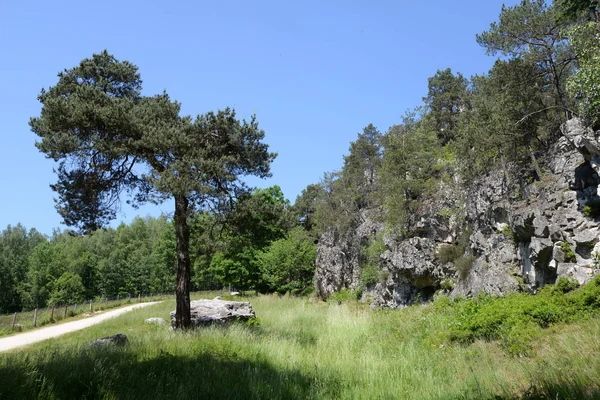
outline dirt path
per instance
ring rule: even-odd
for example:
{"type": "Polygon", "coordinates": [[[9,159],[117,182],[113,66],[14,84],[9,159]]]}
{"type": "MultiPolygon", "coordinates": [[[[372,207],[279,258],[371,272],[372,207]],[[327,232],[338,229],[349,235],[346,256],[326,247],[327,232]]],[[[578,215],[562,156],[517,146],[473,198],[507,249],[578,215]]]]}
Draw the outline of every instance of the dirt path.
{"type": "Polygon", "coordinates": [[[72,332],[84,329],[120,315],[131,310],[148,306],[160,303],[160,301],[154,302],[142,303],[129,306],[106,312],[83,319],[64,323],[57,325],[39,329],[8,337],[0,338],[0,352],[31,344],[72,332]]]}

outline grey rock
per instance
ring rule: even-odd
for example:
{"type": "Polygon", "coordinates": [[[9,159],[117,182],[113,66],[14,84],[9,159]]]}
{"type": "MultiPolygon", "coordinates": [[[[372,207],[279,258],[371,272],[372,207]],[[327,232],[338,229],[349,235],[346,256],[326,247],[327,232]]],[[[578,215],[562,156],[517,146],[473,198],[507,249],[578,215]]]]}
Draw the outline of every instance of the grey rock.
{"type": "Polygon", "coordinates": [[[574,278],[578,281],[580,285],[586,284],[594,277],[597,272],[593,269],[589,267],[585,266],[581,266],[574,263],[559,263],[557,269],[557,276],[560,277],[574,278]]]}
{"type": "MultiPolygon", "coordinates": [[[[225,301],[225,300],[214,299],[212,300],[196,300],[190,302],[192,324],[194,327],[211,325],[215,324],[220,325],[238,321],[244,321],[255,318],[255,314],[250,303],[246,302],[225,301]]],[[[175,311],[170,312],[171,327],[175,327],[175,311]]]]}
{"type": "Polygon", "coordinates": [[[123,347],[129,343],[126,335],[121,333],[115,335],[101,338],[96,340],[92,343],[92,347],[100,348],[103,347],[108,346],[123,347]]]}
{"type": "Polygon", "coordinates": [[[451,297],[462,296],[474,296],[481,293],[497,296],[501,296],[512,292],[520,291],[520,286],[517,280],[514,276],[514,271],[505,266],[499,266],[493,267],[480,258],[475,261],[471,270],[466,279],[457,282],[451,294],[451,297]]]}
{"type": "Polygon", "coordinates": [[[153,324],[162,325],[168,323],[162,318],[158,317],[154,317],[152,318],[146,319],[145,322],[147,324],[153,324]]]}
{"type": "MultiPolygon", "coordinates": [[[[533,292],[541,286],[554,283],[559,276],[569,276],[585,283],[600,271],[594,268],[600,248],[600,226],[598,221],[582,216],[582,209],[588,201],[600,199],[600,139],[578,119],[572,119],[561,127],[562,137],[538,160],[544,171],[540,181],[519,184],[513,178],[518,166],[508,165],[494,170],[470,183],[468,187],[452,184],[460,180],[457,174],[453,180],[443,180],[419,206],[417,211],[407,216],[405,223],[413,237],[407,238],[397,234],[389,234],[383,237],[387,250],[380,255],[381,278],[378,283],[364,289],[363,298],[376,306],[401,307],[430,299],[445,279],[455,282],[453,295],[474,295],[481,292],[497,295],[527,289],[533,292]],[[476,260],[464,279],[460,277],[453,263],[442,264],[436,252],[440,245],[457,243],[468,225],[471,229],[467,250],[476,260]],[[567,263],[559,242],[569,242],[576,255],[576,263],[567,263]]],[[[331,231],[324,233],[319,242],[315,278],[317,292],[322,299],[341,289],[355,289],[361,285],[361,248],[384,229],[373,215],[381,215],[381,210],[360,210],[356,218],[358,222],[345,232],[331,231]]]]}

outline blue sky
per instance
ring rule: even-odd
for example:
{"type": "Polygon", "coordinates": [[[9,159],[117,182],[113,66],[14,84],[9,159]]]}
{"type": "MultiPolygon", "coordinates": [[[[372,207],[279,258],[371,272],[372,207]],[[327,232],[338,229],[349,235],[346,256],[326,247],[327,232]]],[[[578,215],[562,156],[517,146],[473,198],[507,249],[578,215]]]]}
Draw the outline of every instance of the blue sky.
{"type": "MultiPolygon", "coordinates": [[[[252,184],[262,187],[278,184],[291,202],[307,184],[319,182],[324,172],[339,169],[350,142],[370,122],[384,132],[390,126],[400,122],[405,111],[421,104],[427,90],[427,78],[448,67],[467,76],[486,72],[494,62],[475,42],[475,35],[487,29],[498,16],[503,2],[494,0],[438,1],[207,1],[13,1],[5,0],[0,3],[0,179],[2,186],[0,201],[0,229],[19,222],[47,234],[60,225],[49,184],[55,182],[52,165],[34,146],[36,138],[28,126],[28,118],[39,115],[41,107],[36,98],[41,88],[55,85],[58,71],[77,65],[81,59],[106,49],[121,60],[128,60],[139,66],[146,95],[166,91],[182,104],[182,113],[194,115],[229,106],[235,107],[240,118],[256,113],[271,150],[280,154],[272,166],[273,178],[263,181],[251,180],[252,184]]],[[[160,206],[148,205],[136,211],[124,206],[116,222],[129,221],[136,215],[168,213],[172,211],[170,202],[160,206]]]]}

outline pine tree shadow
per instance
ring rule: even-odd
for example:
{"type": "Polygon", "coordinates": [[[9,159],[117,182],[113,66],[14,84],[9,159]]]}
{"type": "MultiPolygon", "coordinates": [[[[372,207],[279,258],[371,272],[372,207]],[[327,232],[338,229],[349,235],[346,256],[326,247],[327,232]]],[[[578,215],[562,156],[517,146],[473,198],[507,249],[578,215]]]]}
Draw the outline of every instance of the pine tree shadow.
{"type": "Polygon", "coordinates": [[[140,356],[127,350],[57,351],[40,359],[17,356],[0,363],[0,398],[13,399],[31,398],[84,399],[101,399],[105,398],[126,399],[298,399],[321,397],[335,398],[341,387],[336,380],[315,376],[309,376],[297,370],[281,370],[264,360],[251,360],[229,356],[223,357],[206,353],[194,356],[174,356],[166,352],[147,360],[137,360],[140,356]]]}

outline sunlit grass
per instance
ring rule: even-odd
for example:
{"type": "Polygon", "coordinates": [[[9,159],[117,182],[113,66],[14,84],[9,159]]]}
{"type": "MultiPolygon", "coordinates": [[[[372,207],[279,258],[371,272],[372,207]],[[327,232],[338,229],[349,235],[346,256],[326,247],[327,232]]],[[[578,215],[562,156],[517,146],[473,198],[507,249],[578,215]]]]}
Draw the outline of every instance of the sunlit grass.
{"type": "Polygon", "coordinates": [[[144,320],[151,317],[167,318],[174,305],[172,301],[134,311],[86,330],[57,338],[29,348],[0,355],[0,398],[256,398],[449,399],[522,398],[598,398],[600,377],[600,319],[593,318],[570,325],[561,324],[542,331],[533,338],[535,350],[529,358],[507,355],[499,343],[478,340],[469,345],[455,344],[445,341],[450,314],[442,312],[433,305],[417,306],[395,311],[375,311],[359,303],[329,304],[302,298],[270,296],[249,297],[260,320],[259,326],[235,325],[225,328],[213,327],[187,332],[169,332],[166,326],[144,324],[144,320]],[[94,339],[122,332],[129,337],[130,345],[123,349],[92,350],[89,345],[94,339]]]}

